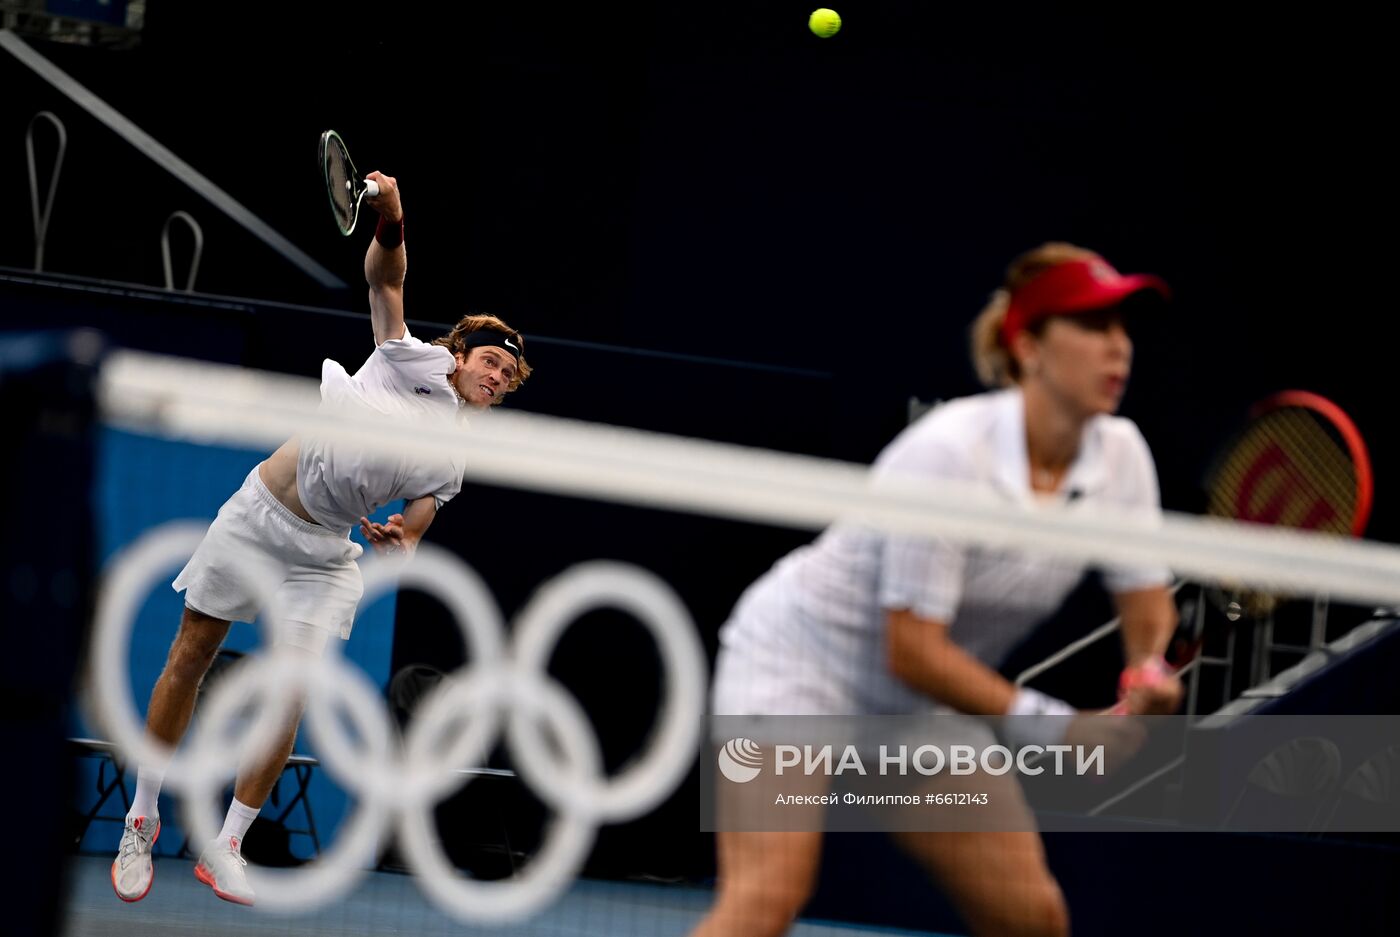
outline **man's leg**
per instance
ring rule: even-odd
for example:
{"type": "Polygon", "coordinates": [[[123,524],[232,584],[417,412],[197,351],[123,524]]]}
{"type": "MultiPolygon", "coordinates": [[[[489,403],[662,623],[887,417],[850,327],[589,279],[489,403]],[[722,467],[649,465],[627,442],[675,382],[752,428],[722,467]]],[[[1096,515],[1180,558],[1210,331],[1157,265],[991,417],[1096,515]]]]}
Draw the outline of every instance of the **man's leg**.
{"type": "Polygon", "coordinates": [[[147,716],[147,727],[151,735],[170,746],[176,745],[182,738],[192,717],[198,690],[229,630],[230,622],[208,616],[186,606],[183,614],[180,629],[171,647],[166,664],[153,690],[147,716]]]}
{"type": "MultiPolygon", "coordinates": [[[[254,904],[254,893],[247,883],[241,849],[246,833],[281,776],[294,746],[298,727],[304,707],[304,699],[287,700],[287,706],[277,716],[282,719],[280,733],[271,747],[252,756],[240,766],[233,799],[219,835],[203,850],[195,870],[196,877],[212,888],[217,896],[228,901],[248,905],[254,904]]],[[[317,657],[324,647],[327,633],[316,628],[310,641],[294,645],[283,644],[280,648],[283,652],[305,654],[308,658],[317,657]]]]}
{"type": "MultiPolygon", "coordinates": [[[[152,737],[172,747],[181,740],[191,719],[199,687],[229,629],[229,621],[213,618],[186,606],[176,637],[171,646],[166,663],[152,693],[147,715],[147,730],[152,737]]],[[[140,900],[149,891],[153,878],[151,850],[159,834],[158,797],[164,774],[164,765],[140,765],[138,769],[137,788],[111,875],[113,886],[119,898],[129,902],[140,900]]]]}

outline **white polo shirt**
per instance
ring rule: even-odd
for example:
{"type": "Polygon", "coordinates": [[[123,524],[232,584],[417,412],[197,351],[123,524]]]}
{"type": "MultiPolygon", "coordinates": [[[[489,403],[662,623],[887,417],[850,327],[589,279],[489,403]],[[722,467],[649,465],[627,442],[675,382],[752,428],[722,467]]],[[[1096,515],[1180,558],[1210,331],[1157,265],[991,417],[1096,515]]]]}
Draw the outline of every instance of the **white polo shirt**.
{"type": "MultiPolygon", "coordinates": [[[[929,702],[888,672],[884,618],[889,610],[908,609],[923,617],[949,623],[951,639],[989,666],[998,667],[1010,651],[1059,606],[1087,571],[1082,563],[1051,555],[955,544],[941,539],[888,536],[867,528],[837,525],[824,532],[815,542],[788,555],[746,591],[719,636],[731,679],[716,679],[715,712],[905,712],[928,708],[929,702]],[[771,684],[784,682],[808,704],[789,708],[771,684]]],[[[939,479],[978,483],[1008,502],[1032,505],[1023,398],[1019,387],[951,401],[936,408],[905,430],[880,454],[873,468],[876,477],[905,476],[935,485],[939,479]]],[[[1134,424],[1125,418],[1099,415],[1086,425],[1079,451],[1057,495],[1077,511],[1107,504],[1159,513],[1158,482],[1148,447],[1134,424]]],[[[1165,568],[1114,568],[1103,570],[1109,590],[1122,593],[1170,582],[1165,568]]]]}
{"type": "MultiPolygon", "coordinates": [[[[372,453],[353,445],[331,443],[306,435],[300,443],[297,477],[299,498],[314,520],[333,531],[346,531],[384,505],[399,498],[410,500],[433,495],[439,508],[460,490],[465,466],[458,458],[430,459],[372,453]]],[[[364,409],[431,427],[457,426],[461,405],[449,379],[457,364],[449,349],[415,339],[405,326],[404,337],[379,344],[353,377],[338,363],[327,358],[322,364],[322,408],[364,409]]]]}

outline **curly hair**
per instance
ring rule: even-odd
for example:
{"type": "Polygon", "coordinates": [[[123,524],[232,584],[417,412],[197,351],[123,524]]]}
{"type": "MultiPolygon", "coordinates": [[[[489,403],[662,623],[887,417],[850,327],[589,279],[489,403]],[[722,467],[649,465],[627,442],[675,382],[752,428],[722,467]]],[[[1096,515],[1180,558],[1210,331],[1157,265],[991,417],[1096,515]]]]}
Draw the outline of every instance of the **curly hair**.
{"type": "Polygon", "coordinates": [[[517,357],[517,366],[506,392],[514,392],[527,379],[532,371],[524,356],[524,337],[497,316],[482,314],[464,316],[448,333],[434,340],[432,344],[446,347],[454,354],[461,353],[466,354],[465,339],[471,333],[484,328],[491,328],[507,333],[522,351],[517,357]]]}

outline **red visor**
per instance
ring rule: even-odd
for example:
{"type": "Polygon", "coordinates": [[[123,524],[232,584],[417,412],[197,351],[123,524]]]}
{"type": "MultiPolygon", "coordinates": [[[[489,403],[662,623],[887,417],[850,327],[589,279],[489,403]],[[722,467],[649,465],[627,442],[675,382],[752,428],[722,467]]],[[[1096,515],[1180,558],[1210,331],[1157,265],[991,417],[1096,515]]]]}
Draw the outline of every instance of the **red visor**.
{"type": "Polygon", "coordinates": [[[1115,306],[1131,295],[1144,291],[1155,291],[1165,298],[1169,297],[1169,289],[1159,277],[1142,274],[1122,275],[1100,257],[1088,260],[1067,262],[1052,266],[1012,294],[1010,305],[1002,327],[1002,342],[1009,348],[1014,337],[1027,327],[1048,316],[1090,312],[1115,306]]]}

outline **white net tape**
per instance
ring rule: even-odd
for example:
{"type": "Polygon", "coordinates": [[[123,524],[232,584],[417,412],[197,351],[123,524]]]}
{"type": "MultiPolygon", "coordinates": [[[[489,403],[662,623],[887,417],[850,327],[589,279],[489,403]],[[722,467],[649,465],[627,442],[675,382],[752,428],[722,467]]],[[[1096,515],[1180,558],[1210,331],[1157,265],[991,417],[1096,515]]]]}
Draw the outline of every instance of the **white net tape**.
{"type": "Polygon", "coordinates": [[[461,454],[476,481],[814,530],[839,520],[858,521],[889,532],[937,535],[991,546],[1046,551],[1091,563],[1122,565],[1164,565],[1188,579],[1294,593],[1322,593],[1340,599],[1388,605],[1400,603],[1400,546],[1167,512],[1159,518],[1103,509],[1091,511],[1050,506],[1029,510],[994,499],[982,488],[942,480],[935,486],[889,479],[873,484],[866,466],[522,413],[493,412],[474,419],[469,431],[426,430],[386,418],[336,416],[319,412],[319,386],[312,380],[125,352],[113,357],[104,371],[101,401],[109,422],[183,439],[272,447],[305,430],[362,444],[375,439],[393,453],[461,454]]]}

